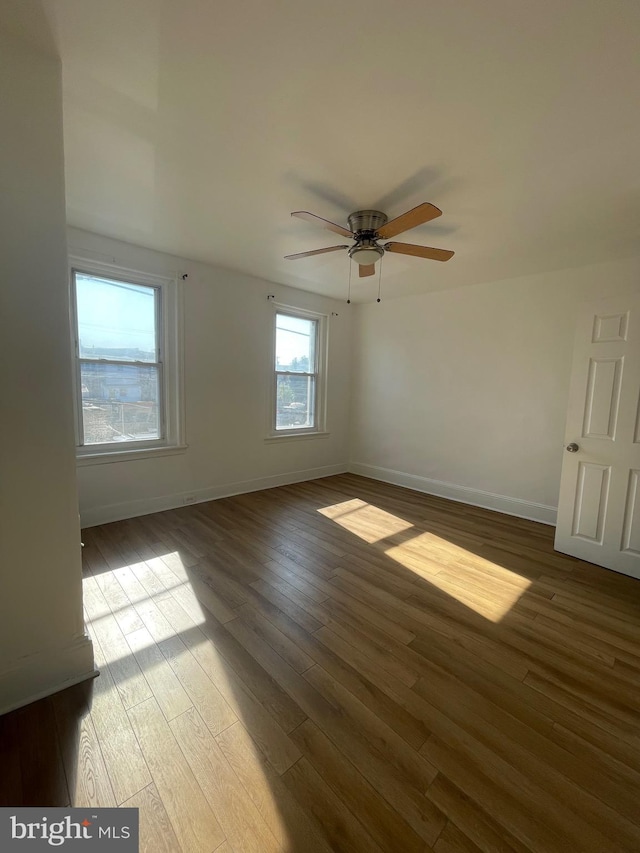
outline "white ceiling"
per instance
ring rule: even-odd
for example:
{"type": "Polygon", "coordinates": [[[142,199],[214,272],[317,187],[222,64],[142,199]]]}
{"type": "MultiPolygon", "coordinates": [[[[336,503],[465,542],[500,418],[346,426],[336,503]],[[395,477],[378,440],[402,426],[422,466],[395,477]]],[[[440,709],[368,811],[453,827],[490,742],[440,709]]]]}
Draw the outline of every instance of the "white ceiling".
{"type": "MultiPolygon", "coordinates": [[[[635,0],[438,0],[408,0],[392,3],[375,0],[240,0],[224,3],[207,0],[44,0],[63,61],[68,220],[72,225],[138,244],[340,298],[346,294],[349,261],[345,252],[286,262],[282,255],[342,243],[343,239],[288,215],[302,208],[342,224],[354,209],[374,207],[393,217],[425,200],[443,209],[443,217],[395,239],[455,250],[456,256],[446,264],[391,254],[384,259],[382,287],[386,298],[608,260],[640,253],[640,4],[635,0]]],[[[355,299],[374,299],[378,279],[353,279],[355,299]]]]}

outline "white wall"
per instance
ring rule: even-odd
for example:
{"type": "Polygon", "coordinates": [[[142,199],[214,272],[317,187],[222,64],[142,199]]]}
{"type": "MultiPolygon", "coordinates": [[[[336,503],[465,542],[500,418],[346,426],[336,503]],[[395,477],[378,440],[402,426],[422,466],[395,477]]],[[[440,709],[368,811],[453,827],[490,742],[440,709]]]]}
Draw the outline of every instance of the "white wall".
{"type": "Polygon", "coordinates": [[[640,288],[640,258],[534,276],[358,306],[354,324],[354,374],[352,404],[352,470],[407,486],[553,523],[558,496],[575,320],[579,302],[640,288]]]}
{"type": "Polygon", "coordinates": [[[83,633],[80,540],[74,458],[69,338],[68,333],[61,83],[58,62],[32,50],[5,30],[0,39],[0,113],[3,119],[0,146],[0,426],[0,713],[93,674],[92,646],[83,633]]]}
{"type": "Polygon", "coordinates": [[[348,463],[348,433],[351,330],[351,314],[346,304],[208,265],[195,263],[74,229],[68,229],[69,253],[83,255],[131,269],[165,275],[188,274],[183,286],[187,451],[182,454],[106,464],[81,465],[78,469],[81,515],[84,526],[181,505],[188,494],[199,500],[345,471],[348,463]],[[266,295],[274,293],[278,302],[330,315],[327,419],[328,437],[265,442],[271,354],[272,310],[266,295]]]}

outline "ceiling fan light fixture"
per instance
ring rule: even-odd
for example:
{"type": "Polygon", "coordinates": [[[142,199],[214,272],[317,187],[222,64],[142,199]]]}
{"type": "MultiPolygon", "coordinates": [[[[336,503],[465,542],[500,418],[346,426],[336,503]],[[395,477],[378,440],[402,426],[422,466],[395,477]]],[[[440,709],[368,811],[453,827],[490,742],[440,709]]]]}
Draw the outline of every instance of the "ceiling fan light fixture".
{"type": "Polygon", "coordinates": [[[349,254],[352,260],[361,265],[371,265],[376,263],[383,255],[384,251],[381,247],[371,244],[369,245],[355,245],[349,250],[349,254]]]}

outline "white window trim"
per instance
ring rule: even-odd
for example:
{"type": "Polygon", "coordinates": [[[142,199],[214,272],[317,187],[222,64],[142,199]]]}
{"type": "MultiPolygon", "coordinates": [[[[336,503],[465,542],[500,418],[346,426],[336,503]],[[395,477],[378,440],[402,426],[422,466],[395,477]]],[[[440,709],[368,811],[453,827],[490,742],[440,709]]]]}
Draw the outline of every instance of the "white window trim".
{"type": "Polygon", "coordinates": [[[71,322],[74,387],[73,398],[77,464],[81,465],[100,464],[107,462],[116,462],[184,452],[187,447],[185,440],[184,368],[183,361],[183,300],[182,283],[178,277],[162,276],[113,264],[74,254],[69,257],[70,317],[71,322]],[[162,332],[160,347],[162,366],[161,374],[163,407],[160,415],[163,426],[163,438],[141,442],[111,443],[99,445],[82,445],[81,387],[77,315],[74,276],[76,272],[124,281],[128,283],[158,287],[161,292],[161,308],[160,325],[162,332]]]}
{"type": "Polygon", "coordinates": [[[268,414],[266,443],[275,443],[287,440],[296,440],[328,437],[329,433],[326,428],[327,400],[328,331],[330,318],[325,314],[273,301],[268,301],[272,311],[272,327],[269,380],[267,386],[269,390],[268,414]],[[317,321],[316,362],[315,404],[316,424],[315,428],[308,427],[276,430],[277,388],[275,364],[276,360],[276,316],[279,312],[304,319],[317,321]]]}

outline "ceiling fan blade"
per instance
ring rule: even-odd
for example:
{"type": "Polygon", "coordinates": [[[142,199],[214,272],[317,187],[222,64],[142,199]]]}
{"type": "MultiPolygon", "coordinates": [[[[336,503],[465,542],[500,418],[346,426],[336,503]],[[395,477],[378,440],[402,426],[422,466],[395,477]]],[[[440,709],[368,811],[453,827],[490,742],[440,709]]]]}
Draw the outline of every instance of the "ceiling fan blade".
{"type": "Polygon", "coordinates": [[[352,232],[346,228],[306,211],[296,211],[291,213],[292,216],[303,219],[333,232],[349,238],[353,236],[352,232]]]}
{"type": "Polygon", "coordinates": [[[442,211],[430,203],[422,203],[416,207],[388,222],[377,230],[379,237],[384,238],[392,237],[396,235],[425,223],[442,215],[442,211]]]}
{"type": "Polygon", "coordinates": [[[285,259],[297,259],[336,251],[349,248],[347,245],[340,245],[324,248],[298,253],[285,256],[284,255],[285,259]]]}
{"type": "Polygon", "coordinates": [[[375,274],[375,264],[371,264],[369,265],[359,265],[359,277],[364,277],[371,276],[375,274]]]}
{"type": "Polygon", "coordinates": [[[404,254],[429,259],[441,261],[447,261],[454,255],[453,251],[411,244],[395,242],[389,242],[382,247],[387,251],[404,254]]]}

